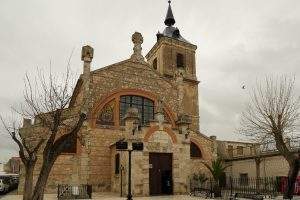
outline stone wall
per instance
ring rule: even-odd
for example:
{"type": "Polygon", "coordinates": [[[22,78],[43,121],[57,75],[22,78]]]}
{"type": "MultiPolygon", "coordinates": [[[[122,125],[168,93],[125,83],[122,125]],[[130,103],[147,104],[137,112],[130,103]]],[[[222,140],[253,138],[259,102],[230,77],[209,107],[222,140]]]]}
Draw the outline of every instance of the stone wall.
{"type": "MultiPolygon", "coordinates": [[[[260,177],[270,177],[283,176],[287,176],[289,168],[289,166],[287,162],[283,157],[279,155],[275,155],[275,156],[262,157],[261,159],[260,166],[260,177]]],[[[256,177],[256,164],[254,159],[248,159],[231,161],[226,163],[232,165],[231,167],[227,168],[226,173],[229,176],[235,177],[239,177],[241,173],[245,173],[248,174],[248,177],[256,177]]]]}

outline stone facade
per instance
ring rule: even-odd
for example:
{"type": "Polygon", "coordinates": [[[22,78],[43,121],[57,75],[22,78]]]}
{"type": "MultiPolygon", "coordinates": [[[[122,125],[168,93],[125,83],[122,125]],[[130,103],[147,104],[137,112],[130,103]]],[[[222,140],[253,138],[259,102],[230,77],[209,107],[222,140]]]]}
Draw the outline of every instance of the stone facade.
{"type": "MultiPolygon", "coordinates": [[[[189,179],[196,172],[208,173],[202,163],[211,161],[215,155],[215,141],[200,133],[199,126],[198,82],[196,76],[196,69],[195,56],[196,46],[187,42],[168,37],[160,37],[157,42],[147,55],[145,60],[141,53],[143,39],[141,33],[134,33],[132,39],[134,46],[132,56],[128,59],[90,72],[93,55],[93,49],[87,45],[82,49],[83,73],[79,78],[73,94],[69,110],[75,110],[88,99],[89,103],[86,109],[88,117],[79,134],[81,141],[77,143],[76,153],[66,153],[59,156],[50,174],[45,192],[52,193],[56,192],[57,184],[92,184],[94,192],[121,192],[121,174],[123,194],[126,194],[128,170],[128,152],[121,152],[116,150],[115,143],[122,139],[129,141],[141,141],[144,145],[144,151],[132,153],[132,191],[135,196],[146,196],[150,194],[149,172],[152,165],[149,160],[149,153],[168,153],[172,155],[172,194],[185,194],[189,192],[189,179]],[[155,116],[154,120],[137,128],[133,120],[128,119],[124,122],[121,118],[121,106],[120,99],[124,96],[135,96],[142,97],[153,103],[155,116]],[[191,143],[195,144],[201,153],[201,157],[191,157],[190,147],[191,143]],[[182,57],[180,68],[175,64],[179,62],[178,55],[182,57]],[[153,60],[156,59],[157,67],[153,67],[153,60]],[[116,166],[116,159],[117,155],[119,160],[119,166],[116,166]]],[[[42,155],[40,155],[36,165],[35,180],[41,166],[42,155]]],[[[24,179],[21,172],[21,183],[18,191],[22,191],[24,179]]]]}

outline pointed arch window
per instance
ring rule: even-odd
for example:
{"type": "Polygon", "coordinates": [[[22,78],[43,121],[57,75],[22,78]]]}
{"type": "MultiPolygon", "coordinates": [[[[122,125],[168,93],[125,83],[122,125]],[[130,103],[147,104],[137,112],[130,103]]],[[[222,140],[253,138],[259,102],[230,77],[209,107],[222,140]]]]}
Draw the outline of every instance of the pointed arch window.
{"type": "Polygon", "coordinates": [[[190,145],[190,157],[193,158],[200,158],[198,159],[202,158],[202,153],[200,149],[195,143],[191,142],[190,145]]]}

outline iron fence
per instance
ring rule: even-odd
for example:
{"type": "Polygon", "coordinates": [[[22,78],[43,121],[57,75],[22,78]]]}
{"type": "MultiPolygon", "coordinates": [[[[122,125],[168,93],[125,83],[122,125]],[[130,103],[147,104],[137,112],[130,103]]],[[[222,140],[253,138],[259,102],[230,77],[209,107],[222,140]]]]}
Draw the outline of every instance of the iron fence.
{"type": "Polygon", "coordinates": [[[58,185],[57,197],[59,200],[68,199],[91,199],[92,197],[92,186],[90,185],[65,185],[62,184],[58,185]]]}
{"type": "MultiPolygon", "coordinates": [[[[265,196],[274,197],[282,195],[286,189],[288,184],[287,185],[288,179],[285,177],[278,177],[256,178],[232,178],[231,177],[217,182],[212,179],[208,179],[204,181],[200,182],[196,180],[191,179],[191,183],[190,187],[191,191],[191,195],[199,196],[204,197],[210,197],[221,196],[227,199],[227,198],[242,197],[247,198],[260,199],[265,196]]],[[[300,195],[300,176],[296,182],[294,186],[294,195],[300,195]]]]}

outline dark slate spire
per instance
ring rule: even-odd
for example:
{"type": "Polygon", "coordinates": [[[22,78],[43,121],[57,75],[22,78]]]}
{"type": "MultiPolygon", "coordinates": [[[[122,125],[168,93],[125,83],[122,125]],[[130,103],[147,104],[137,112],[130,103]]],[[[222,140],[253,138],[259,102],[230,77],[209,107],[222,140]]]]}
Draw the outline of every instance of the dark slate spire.
{"type": "Polygon", "coordinates": [[[169,4],[166,17],[164,22],[166,26],[171,26],[175,24],[175,20],[172,12],[171,5],[170,6],[171,1],[169,0],[168,2],[169,4]]]}

